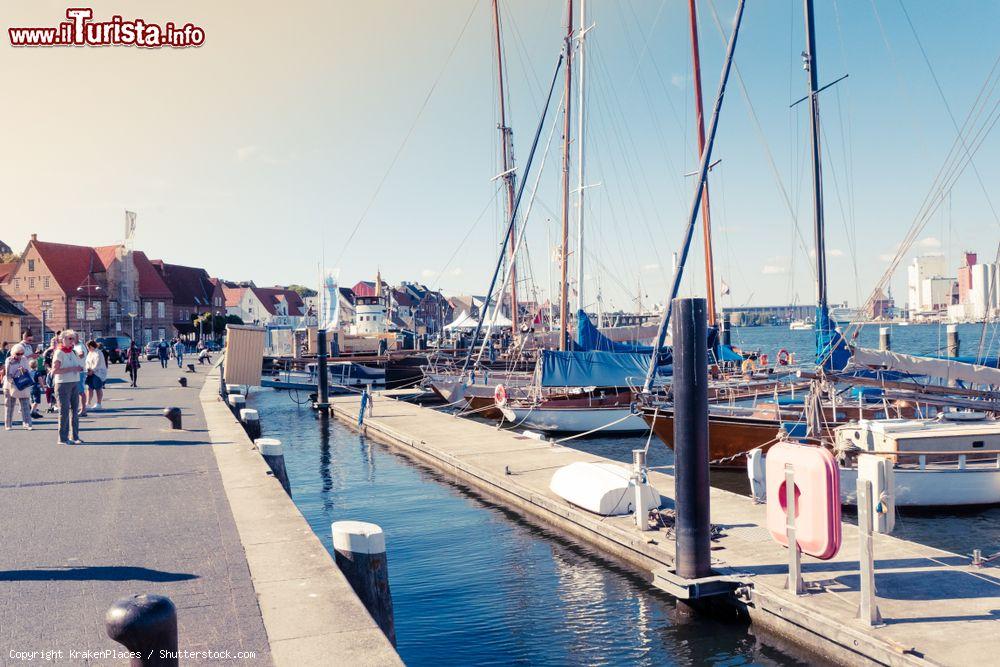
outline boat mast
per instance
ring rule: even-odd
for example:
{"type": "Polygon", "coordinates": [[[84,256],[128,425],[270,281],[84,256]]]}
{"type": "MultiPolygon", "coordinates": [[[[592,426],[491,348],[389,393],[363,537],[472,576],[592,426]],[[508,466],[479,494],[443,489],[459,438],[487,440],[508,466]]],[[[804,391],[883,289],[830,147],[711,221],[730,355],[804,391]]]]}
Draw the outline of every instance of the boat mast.
{"type": "MultiPolygon", "coordinates": [[[[512,132],[506,121],[506,105],[503,56],[499,10],[499,0],[493,0],[492,4],[495,38],[499,107],[499,127],[501,143],[502,173],[506,185],[507,195],[506,213],[509,218],[514,206],[516,178],[513,167],[513,155],[512,132]]],[[[516,223],[511,227],[509,238],[510,251],[509,260],[512,266],[510,290],[512,332],[515,337],[518,331],[518,310],[515,242],[516,234],[516,223]]]]}
{"type": "Polygon", "coordinates": [[[567,31],[565,41],[565,82],[564,101],[563,172],[563,192],[561,262],[560,307],[560,336],[559,351],[566,351],[568,347],[568,254],[569,236],[570,150],[572,61],[573,17],[573,0],[567,0],[567,31]]]}
{"type": "Polygon", "coordinates": [[[817,336],[824,336],[823,341],[827,340],[830,326],[827,291],[824,214],[822,186],[820,131],[820,121],[818,101],[818,68],[816,56],[814,13],[812,0],[804,0],[806,43],[806,50],[803,55],[805,68],[809,75],[809,92],[814,203],[814,221],[816,268],[816,286],[818,317],[817,336]]]}
{"type": "Polygon", "coordinates": [[[692,201],[681,247],[681,254],[673,276],[671,286],[660,322],[646,378],[643,387],[644,392],[650,392],[656,372],[659,353],[664,344],[672,313],[673,300],[677,297],[679,290],[702,199],[722,105],[729,77],[745,5],[745,0],[739,0],[734,19],[733,28],[730,36],[718,90],[712,114],[705,148],[702,152],[698,176],[698,184],[692,201]]]}
{"type": "MultiPolygon", "coordinates": [[[[704,150],[705,144],[704,112],[700,63],[700,53],[696,4],[696,0],[689,0],[689,9],[692,55],[694,90],[698,137],[698,154],[699,158],[704,150]]],[[[702,214],[704,245],[707,298],[708,326],[715,326],[716,322],[715,288],[714,281],[714,269],[708,183],[706,182],[704,187],[702,199],[702,214]]]]}
{"type": "Polygon", "coordinates": [[[578,134],[578,187],[577,246],[577,313],[585,309],[584,290],[584,222],[585,162],[584,157],[585,125],[585,35],[587,30],[586,21],[586,0],[580,0],[580,32],[578,40],[578,134]]]}

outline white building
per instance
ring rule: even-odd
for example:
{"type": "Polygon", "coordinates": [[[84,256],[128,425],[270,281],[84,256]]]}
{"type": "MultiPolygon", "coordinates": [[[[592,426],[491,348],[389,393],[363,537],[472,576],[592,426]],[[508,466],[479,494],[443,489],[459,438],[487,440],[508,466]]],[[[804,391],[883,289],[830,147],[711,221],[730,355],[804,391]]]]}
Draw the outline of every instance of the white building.
{"type": "Polygon", "coordinates": [[[947,311],[951,302],[955,279],[946,276],[946,262],[944,256],[935,254],[916,257],[908,267],[908,303],[911,320],[937,315],[947,311]]]}
{"type": "Polygon", "coordinates": [[[381,334],[387,332],[386,319],[387,310],[384,296],[359,296],[355,298],[353,323],[349,332],[354,335],[381,334]]]}
{"type": "Polygon", "coordinates": [[[1000,299],[998,293],[998,265],[990,263],[972,265],[972,282],[969,297],[972,318],[978,321],[984,320],[994,314],[1000,306],[1000,299]]]}

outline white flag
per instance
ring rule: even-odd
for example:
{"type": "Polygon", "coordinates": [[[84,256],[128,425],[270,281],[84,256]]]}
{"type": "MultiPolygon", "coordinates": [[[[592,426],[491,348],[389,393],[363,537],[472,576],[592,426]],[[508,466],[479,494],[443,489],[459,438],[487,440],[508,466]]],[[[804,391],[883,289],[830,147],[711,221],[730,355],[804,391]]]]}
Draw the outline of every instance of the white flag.
{"type": "Polygon", "coordinates": [[[723,280],[721,280],[721,296],[725,296],[730,294],[730,288],[728,284],[723,280]]]}
{"type": "Polygon", "coordinates": [[[125,237],[126,241],[132,240],[135,232],[136,224],[136,213],[131,211],[126,210],[125,213],[126,218],[125,231],[125,237]]]}

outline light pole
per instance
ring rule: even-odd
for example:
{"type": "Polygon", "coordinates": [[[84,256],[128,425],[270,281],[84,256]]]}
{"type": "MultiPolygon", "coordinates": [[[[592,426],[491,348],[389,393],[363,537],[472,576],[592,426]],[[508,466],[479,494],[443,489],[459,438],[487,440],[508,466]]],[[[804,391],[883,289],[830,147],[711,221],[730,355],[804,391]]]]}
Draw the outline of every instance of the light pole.
{"type": "Polygon", "coordinates": [[[131,311],[126,314],[131,318],[131,337],[134,343],[135,339],[135,319],[138,313],[131,311]]]}

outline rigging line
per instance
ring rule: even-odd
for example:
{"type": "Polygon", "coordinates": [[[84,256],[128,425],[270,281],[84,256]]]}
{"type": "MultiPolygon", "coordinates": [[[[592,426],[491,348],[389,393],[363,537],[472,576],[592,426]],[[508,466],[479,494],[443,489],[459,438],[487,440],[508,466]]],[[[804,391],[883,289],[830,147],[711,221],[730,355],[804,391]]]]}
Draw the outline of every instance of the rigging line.
{"type": "MultiPolygon", "coordinates": [[[[635,80],[642,66],[650,45],[653,33],[657,27],[665,5],[665,0],[661,0],[658,10],[643,40],[642,50],[635,58],[635,66],[625,85],[626,88],[630,87],[635,80]]],[[[666,94],[668,105],[680,130],[685,133],[685,125],[681,120],[671,96],[666,94]]],[[[656,59],[650,59],[657,74],[663,84],[662,76],[659,72],[656,59]]],[[[634,45],[630,35],[626,35],[626,42],[630,45],[633,55],[635,55],[634,45]]],[[[617,13],[615,14],[627,34],[628,28],[617,13]]],[[[633,8],[629,5],[632,10],[632,14],[637,23],[639,23],[633,8]]],[[[664,84],[664,91],[667,92],[664,84]]]]}
{"type": "MultiPolygon", "coordinates": [[[[734,61],[733,69],[742,94],[769,165],[775,178],[776,183],[791,217],[794,230],[804,253],[808,257],[808,248],[799,226],[798,219],[774,159],[773,155],[738,65],[734,61]]],[[[727,36],[719,17],[713,0],[709,0],[709,7],[723,44],[727,41],[727,36]]],[[[815,262],[809,262],[813,278],[816,276],[815,262]]]]}
{"type": "MultiPolygon", "coordinates": [[[[856,291],[859,279],[857,260],[856,245],[855,241],[851,233],[846,215],[836,168],[831,168],[830,171],[832,178],[840,215],[845,231],[851,256],[856,291]]],[[[823,137],[823,142],[829,144],[825,128],[821,123],[821,130],[823,137]]],[[[832,157],[828,150],[827,157],[832,157]]],[[[856,300],[860,302],[860,295],[856,300]]]]}
{"type": "MultiPolygon", "coordinates": [[[[957,122],[926,51],[907,10],[903,2],[898,0],[899,4],[921,53],[923,59],[931,75],[932,79],[945,107],[956,133],[961,139],[961,134],[957,122]]],[[[969,155],[970,164],[989,207],[996,221],[1000,224],[1000,216],[995,208],[986,188],[978,168],[969,155]]],[[[991,70],[990,77],[1000,61],[1000,55],[991,70]]],[[[968,148],[963,139],[962,144],[964,150],[968,155],[968,148]]]]}
{"type": "Polygon", "coordinates": [[[339,255],[333,265],[338,266],[351,242],[370,212],[389,176],[406,146],[455,53],[481,1],[475,0],[462,28],[436,77],[421,104],[418,111],[386,170],[383,174],[361,215],[343,244],[339,255]]]}
{"type": "Polygon", "coordinates": [[[489,210],[492,208],[497,196],[506,185],[501,182],[486,204],[475,219],[441,270],[438,274],[437,283],[435,283],[435,290],[440,288],[442,279],[451,264],[473,232],[489,210]]]}

